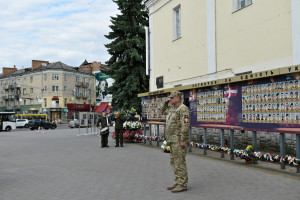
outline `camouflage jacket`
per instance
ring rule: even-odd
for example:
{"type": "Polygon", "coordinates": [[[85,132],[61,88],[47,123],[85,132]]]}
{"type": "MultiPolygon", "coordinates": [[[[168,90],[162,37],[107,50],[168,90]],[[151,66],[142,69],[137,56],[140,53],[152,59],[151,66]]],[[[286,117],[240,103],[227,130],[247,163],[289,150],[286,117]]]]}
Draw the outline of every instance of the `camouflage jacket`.
{"type": "Polygon", "coordinates": [[[167,139],[168,142],[189,142],[189,138],[190,120],[190,111],[188,107],[183,104],[182,104],[177,107],[172,106],[168,106],[168,103],[166,102],[163,107],[162,110],[162,114],[167,116],[166,117],[166,121],[167,139]]]}

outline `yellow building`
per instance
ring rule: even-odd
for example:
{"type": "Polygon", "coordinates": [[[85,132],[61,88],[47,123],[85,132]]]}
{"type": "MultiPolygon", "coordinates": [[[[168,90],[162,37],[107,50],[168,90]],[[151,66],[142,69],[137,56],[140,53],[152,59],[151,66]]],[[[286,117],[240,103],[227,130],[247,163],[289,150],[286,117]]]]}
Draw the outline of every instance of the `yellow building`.
{"type": "Polygon", "coordinates": [[[82,69],[78,67],[72,67],[60,62],[49,63],[48,61],[42,61],[32,60],[32,67],[18,70],[15,68],[3,68],[3,73],[0,77],[0,91],[1,95],[0,104],[0,110],[5,111],[14,111],[21,114],[34,113],[32,114],[47,113],[49,120],[60,119],[64,121],[68,119],[73,119],[75,114],[78,110],[85,111],[90,111],[90,103],[93,107],[95,103],[95,94],[94,90],[95,86],[95,76],[87,70],[82,69]],[[70,104],[69,110],[67,109],[70,104]]]}
{"type": "Polygon", "coordinates": [[[150,76],[150,86],[149,91],[153,91],[187,85],[206,81],[210,81],[224,78],[233,77],[240,74],[252,73],[300,64],[300,0],[294,0],[175,0],[147,0],[146,4],[149,14],[149,28],[147,28],[147,70],[150,76]]]}

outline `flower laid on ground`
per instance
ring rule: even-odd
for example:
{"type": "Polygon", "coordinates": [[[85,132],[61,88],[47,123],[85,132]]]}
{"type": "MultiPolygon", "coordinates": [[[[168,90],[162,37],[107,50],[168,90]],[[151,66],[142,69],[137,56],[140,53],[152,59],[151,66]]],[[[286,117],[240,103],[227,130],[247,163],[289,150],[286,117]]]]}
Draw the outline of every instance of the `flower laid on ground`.
{"type": "Polygon", "coordinates": [[[216,145],[206,144],[196,143],[192,142],[190,143],[192,147],[196,147],[202,149],[206,149],[221,152],[226,153],[229,155],[233,154],[235,157],[239,157],[242,159],[255,159],[274,163],[278,163],[284,165],[288,165],[296,167],[300,167],[300,159],[298,158],[287,155],[283,157],[279,155],[273,155],[268,153],[254,152],[247,150],[229,149],[231,148],[225,147],[217,147],[216,145]]]}
{"type": "Polygon", "coordinates": [[[164,141],[162,145],[161,144],[161,148],[165,151],[163,152],[170,153],[170,147],[167,143],[167,141],[164,141]]]}

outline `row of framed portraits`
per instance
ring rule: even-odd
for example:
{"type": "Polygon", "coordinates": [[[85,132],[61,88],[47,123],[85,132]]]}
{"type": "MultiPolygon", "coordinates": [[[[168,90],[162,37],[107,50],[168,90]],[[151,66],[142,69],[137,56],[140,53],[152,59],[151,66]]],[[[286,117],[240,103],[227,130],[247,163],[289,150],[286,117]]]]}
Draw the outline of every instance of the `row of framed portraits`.
{"type": "Polygon", "coordinates": [[[297,91],[300,87],[300,81],[296,80],[292,80],[290,81],[286,81],[271,83],[264,84],[260,84],[248,86],[243,86],[242,89],[242,95],[249,94],[257,94],[275,92],[280,92],[293,91],[297,91]]]}
{"type": "Polygon", "coordinates": [[[243,114],[242,117],[242,122],[261,123],[283,123],[296,124],[300,124],[300,118],[299,113],[259,113],[253,114],[249,113],[251,114],[243,114]]]}
{"type": "Polygon", "coordinates": [[[215,91],[201,92],[197,93],[197,99],[205,99],[216,98],[220,98],[224,96],[223,90],[217,90],[215,91]]]}
{"type": "Polygon", "coordinates": [[[146,102],[144,103],[149,104],[159,103],[163,103],[169,98],[167,97],[156,97],[154,98],[147,98],[146,102]]]}
{"type": "MultiPolygon", "coordinates": [[[[147,114],[161,114],[161,108],[156,108],[158,109],[147,109],[145,110],[147,114]]],[[[164,115],[163,114],[163,116],[164,116],[164,115]]]]}
{"type": "Polygon", "coordinates": [[[197,121],[200,122],[226,122],[226,114],[197,114],[197,121]]]}
{"type": "Polygon", "coordinates": [[[210,113],[213,114],[222,114],[227,112],[228,110],[228,106],[213,106],[209,107],[197,107],[197,113],[200,114],[210,113]]]}
{"type": "Polygon", "coordinates": [[[259,104],[246,104],[242,105],[242,112],[245,113],[259,113],[257,112],[267,113],[271,112],[282,113],[287,112],[285,113],[296,112],[300,112],[300,102],[287,102],[285,103],[277,103],[259,104]]]}
{"type": "Polygon", "coordinates": [[[165,120],[165,115],[159,114],[147,114],[147,119],[150,120],[148,119],[153,120],[165,120]]]}
{"type": "Polygon", "coordinates": [[[197,101],[197,106],[214,106],[225,105],[229,105],[229,98],[216,98],[212,99],[201,99],[197,101]]]}
{"type": "Polygon", "coordinates": [[[165,120],[165,115],[163,115],[161,114],[161,110],[163,106],[165,101],[166,101],[168,97],[165,95],[163,96],[156,96],[151,98],[147,98],[142,104],[143,111],[147,117],[148,120],[165,120]]]}
{"type": "Polygon", "coordinates": [[[297,91],[291,91],[287,92],[273,93],[262,94],[248,95],[242,96],[242,103],[268,102],[283,102],[298,101],[299,99],[299,92],[297,91]]]}

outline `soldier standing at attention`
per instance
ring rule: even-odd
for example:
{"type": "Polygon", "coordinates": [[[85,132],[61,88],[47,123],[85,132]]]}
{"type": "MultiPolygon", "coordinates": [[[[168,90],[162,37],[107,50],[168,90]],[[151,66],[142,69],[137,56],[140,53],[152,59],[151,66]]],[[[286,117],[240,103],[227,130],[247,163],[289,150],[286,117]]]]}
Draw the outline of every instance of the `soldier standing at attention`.
{"type": "Polygon", "coordinates": [[[172,91],[169,97],[162,108],[162,114],[167,116],[166,117],[167,142],[170,146],[170,163],[174,172],[175,177],[175,181],[172,186],[166,187],[173,192],[181,192],[187,190],[188,176],[186,163],[185,159],[189,142],[190,115],[190,109],[182,103],[181,94],[179,91],[172,91]],[[168,106],[170,102],[171,106],[168,106]]]}
{"type": "Polygon", "coordinates": [[[115,147],[123,147],[123,133],[124,131],[123,124],[126,120],[125,119],[121,114],[121,110],[119,109],[116,114],[114,119],[115,121],[115,131],[116,139],[116,143],[115,147]]]}
{"type": "MultiPolygon", "coordinates": [[[[97,126],[100,130],[105,128],[108,127],[109,127],[110,123],[111,123],[109,118],[108,118],[106,114],[106,110],[104,110],[103,109],[102,114],[99,118],[97,122],[97,126]],[[102,128],[100,129],[100,127],[102,128]]],[[[102,133],[100,131],[101,139],[101,148],[105,147],[109,147],[108,144],[109,128],[107,130],[102,133]]]]}

